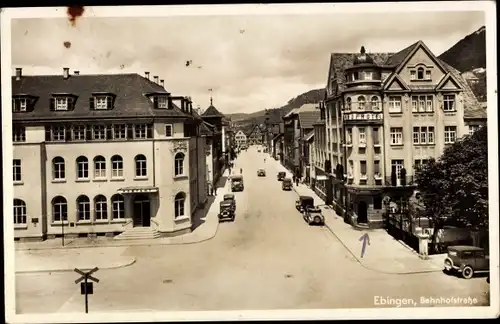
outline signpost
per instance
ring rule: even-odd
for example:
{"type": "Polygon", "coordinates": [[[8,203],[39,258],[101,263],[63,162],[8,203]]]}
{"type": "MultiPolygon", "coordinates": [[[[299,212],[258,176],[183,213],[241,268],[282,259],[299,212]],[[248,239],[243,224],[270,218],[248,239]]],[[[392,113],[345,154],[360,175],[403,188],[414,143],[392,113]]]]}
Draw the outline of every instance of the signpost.
{"type": "Polygon", "coordinates": [[[74,271],[82,276],[79,279],[75,280],[75,284],[76,284],[80,283],[81,289],[81,294],[86,296],[85,297],[85,313],[88,313],[88,296],[89,294],[93,294],[93,284],[92,282],[88,282],[88,280],[94,281],[96,283],[100,282],[98,281],[100,280],[92,276],[92,274],[98,271],[98,267],[95,267],[95,268],[87,272],[85,272],[76,268],[75,267],[74,271]]]}

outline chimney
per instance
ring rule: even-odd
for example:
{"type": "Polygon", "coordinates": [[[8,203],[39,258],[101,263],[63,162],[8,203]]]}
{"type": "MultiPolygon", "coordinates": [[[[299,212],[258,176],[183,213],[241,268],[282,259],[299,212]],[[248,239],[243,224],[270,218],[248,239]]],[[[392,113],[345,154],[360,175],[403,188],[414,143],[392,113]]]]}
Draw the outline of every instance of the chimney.
{"type": "Polygon", "coordinates": [[[150,78],[150,72],[147,72],[146,70],[145,74],[145,78],[149,80],[150,78]]]}
{"type": "Polygon", "coordinates": [[[157,85],[158,83],[158,79],[159,77],[158,76],[154,76],[154,81],[157,85]]]}
{"type": "Polygon", "coordinates": [[[192,103],[191,99],[189,99],[188,104],[189,109],[189,113],[192,114],[192,103]]]}
{"type": "Polygon", "coordinates": [[[74,75],[79,75],[80,73],[80,71],[74,71],[74,75]]]}
{"type": "Polygon", "coordinates": [[[164,81],[162,78],[160,81],[160,84],[163,88],[164,86],[164,81]]]}
{"type": "Polygon", "coordinates": [[[17,81],[21,80],[22,74],[22,68],[16,68],[16,79],[17,81]]]}
{"type": "Polygon", "coordinates": [[[69,68],[63,68],[63,75],[64,79],[68,79],[69,77],[69,68]]]}
{"type": "Polygon", "coordinates": [[[180,107],[183,112],[185,112],[185,98],[183,97],[180,99],[181,103],[181,107],[180,107]]]}

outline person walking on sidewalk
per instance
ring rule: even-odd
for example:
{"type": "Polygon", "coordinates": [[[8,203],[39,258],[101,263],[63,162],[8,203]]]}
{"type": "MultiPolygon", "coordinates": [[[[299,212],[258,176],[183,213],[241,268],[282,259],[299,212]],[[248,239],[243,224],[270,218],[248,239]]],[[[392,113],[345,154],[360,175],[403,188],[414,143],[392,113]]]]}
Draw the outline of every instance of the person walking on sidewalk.
{"type": "Polygon", "coordinates": [[[217,194],[217,186],[213,186],[213,195],[216,196],[217,194]]]}

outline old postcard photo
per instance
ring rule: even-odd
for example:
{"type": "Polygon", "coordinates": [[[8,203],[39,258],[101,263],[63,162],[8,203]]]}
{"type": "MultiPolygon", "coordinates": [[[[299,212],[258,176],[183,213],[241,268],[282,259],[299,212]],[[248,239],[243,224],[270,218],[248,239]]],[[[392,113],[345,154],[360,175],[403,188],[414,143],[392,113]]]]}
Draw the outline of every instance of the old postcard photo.
{"type": "Polygon", "coordinates": [[[1,14],[4,210],[6,313],[8,323],[38,323],[269,319],[452,318],[496,317],[499,313],[498,156],[496,33],[495,3],[486,1],[464,2],[295,4],[29,8],[3,9],[1,14]]]}

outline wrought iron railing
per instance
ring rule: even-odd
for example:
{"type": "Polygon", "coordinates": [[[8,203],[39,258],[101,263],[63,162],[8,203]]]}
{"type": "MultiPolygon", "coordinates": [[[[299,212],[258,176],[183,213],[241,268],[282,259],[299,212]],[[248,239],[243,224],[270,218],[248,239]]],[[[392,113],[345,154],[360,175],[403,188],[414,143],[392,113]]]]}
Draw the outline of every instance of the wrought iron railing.
{"type": "Polygon", "coordinates": [[[406,176],[403,178],[398,178],[394,179],[390,176],[386,177],[385,178],[385,185],[388,186],[400,187],[409,186],[415,186],[416,184],[416,180],[414,176],[406,176]]]}

